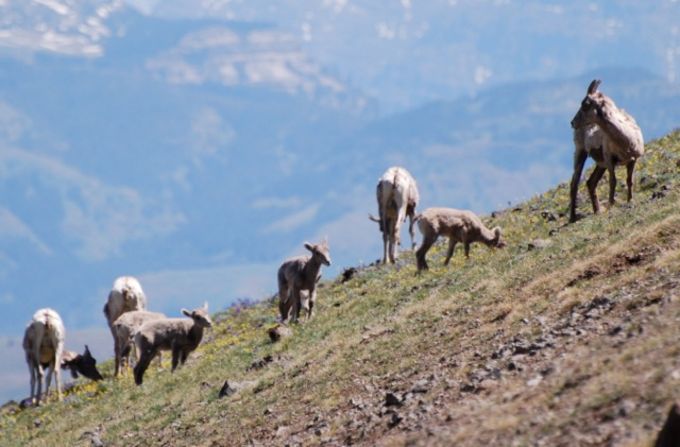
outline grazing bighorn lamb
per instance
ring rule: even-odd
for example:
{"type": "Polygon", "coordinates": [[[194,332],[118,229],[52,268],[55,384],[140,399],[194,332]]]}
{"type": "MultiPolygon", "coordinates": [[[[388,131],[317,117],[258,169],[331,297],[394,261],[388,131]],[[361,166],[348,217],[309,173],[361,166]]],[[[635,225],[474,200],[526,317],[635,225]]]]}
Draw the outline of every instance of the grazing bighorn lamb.
{"type": "Polygon", "coordinates": [[[212,322],[207,312],[208,306],[206,301],[203,307],[189,311],[182,308],[181,313],[190,318],[174,318],[149,321],[143,324],[136,333],[134,339],[137,351],[140,358],[134,368],[135,383],[140,386],[143,381],[143,376],[151,361],[160,350],[170,350],[172,354],[172,372],[176,369],[179,363],[184,364],[190,352],[194,351],[201,342],[204,329],[212,326],[212,322]]]}
{"type": "Polygon", "coordinates": [[[379,219],[369,214],[370,219],[379,223],[383,238],[383,263],[386,264],[388,260],[394,264],[398,255],[398,246],[400,242],[400,228],[408,215],[410,219],[409,231],[411,238],[411,249],[415,249],[414,232],[413,227],[416,207],[419,201],[419,195],[416,182],[409,172],[401,167],[391,167],[382,175],[377,184],[376,191],[379,213],[379,219]]]}
{"type": "Polygon", "coordinates": [[[115,348],[116,335],[113,328],[113,324],[123,313],[138,310],[145,310],[147,300],[139,282],[136,278],[129,276],[123,276],[116,279],[108,296],[107,302],[103,310],[105,315],[114,340],[114,350],[115,348]]]}
{"type": "Polygon", "coordinates": [[[596,192],[597,186],[605,171],[609,172],[609,204],[613,206],[616,186],[615,169],[616,165],[625,165],[627,170],[627,199],[629,203],[632,198],[633,173],[636,162],[644,153],[644,145],[642,132],[632,116],[617,107],[613,100],[599,91],[600,80],[593,80],[590,85],[580,107],[571,122],[575,146],[574,161],[574,170],[570,187],[570,222],[575,222],[577,218],[576,211],[577,191],[583,167],[588,156],[592,157],[597,165],[587,181],[587,185],[593,208],[595,214],[599,213],[599,203],[596,192]]]}
{"type": "Polygon", "coordinates": [[[85,350],[82,355],[72,351],[64,350],[62,358],[61,368],[70,370],[71,374],[74,379],[78,378],[79,374],[96,381],[103,379],[96,366],[97,361],[91,354],[87,345],[85,345],[85,350]]]}
{"type": "Polygon", "coordinates": [[[61,376],[60,371],[64,347],[65,329],[62,320],[56,311],[45,307],[36,312],[26,328],[23,341],[23,345],[30,374],[31,402],[39,406],[41,397],[44,368],[50,367],[46,380],[45,397],[48,394],[53,372],[55,374],[58,399],[62,400],[61,376]],[[37,393],[35,387],[37,379],[37,393]]]}
{"type": "MultiPolygon", "coordinates": [[[[167,318],[164,314],[150,311],[139,310],[135,311],[126,312],[116,319],[112,326],[112,331],[114,335],[115,365],[114,376],[118,377],[122,363],[129,364],[130,351],[134,346],[133,338],[135,334],[146,322],[158,320],[167,318]]],[[[136,352],[136,358],[140,354],[136,352]]]]}
{"type": "Polygon", "coordinates": [[[416,252],[417,265],[418,271],[428,268],[425,256],[439,236],[445,236],[449,238],[449,245],[444,265],[448,265],[456,245],[459,241],[464,244],[465,256],[469,258],[470,243],[481,242],[492,248],[503,248],[506,244],[501,237],[501,230],[499,226],[490,230],[483,224],[479,217],[470,211],[445,208],[429,208],[416,217],[419,229],[423,236],[423,242],[416,252]]]}
{"type": "Polygon", "coordinates": [[[298,321],[301,308],[306,309],[306,320],[311,318],[316,298],[316,285],[320,278],[321,265],[331,266],[331,261],[327,239],[324,239],[321,243],[317,244],[304,243],[304,247],[311,252],[311,256],[305,255],[287,259],[280,267],[277,274],[279,294],[279,309],[281,314],[282,322],[298,321]],[[303,291],[309,292],[305,297],[303,291]]]}

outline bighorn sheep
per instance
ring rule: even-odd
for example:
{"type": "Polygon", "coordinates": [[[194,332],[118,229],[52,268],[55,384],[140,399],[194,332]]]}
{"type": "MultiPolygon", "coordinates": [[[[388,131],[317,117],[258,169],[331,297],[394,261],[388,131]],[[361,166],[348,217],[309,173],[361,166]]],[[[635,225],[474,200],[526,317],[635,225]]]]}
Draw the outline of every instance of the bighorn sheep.
{"type": "Polygon", "coordinates": [[[45,397],[48,394],[53,372],[56,377],[56,387],[59,400],[62,399],[61,377],[60,370],[62,363],[62,357],[64,348],[65,330],[62,320],[56,311],[45,307],[36,312],[26,328],[23,341],[23,345],[30,374],[31,402],[40,405],[44,368],[50,367],[46,380],[45,397]],[[37,379],[37,393],[35,387],[37,379]]]}
{"type": "MultiPolygon", "coordinates": [[[[131,349],[134,345],[133,338],[135,334],[146,322],[158,320],[167,318],[164,314],[155,312],[139,310],[135,311],[126,312],[116,319],[112,326],[112,331],[114,335],[115,365],[114,376],[118,376],[122,363],[129,364],[129,358],[131,349]]],[[[140,355],[136,351],[136,356],[140,355]]]]}
{"type": "Polygon", "coordinates": [[[312,317],[316,296],[316,285],[321,276],[320,271],[322,265],[331,266],[331,260],[327,241],[325,238],[321,243],[317,244],[304,243],[304,247],[311,252],[311,256],[305,255],[291,258],[284,261],[278,270],[279,309],[281,314],[282,322],[298,320],[301,308],[306,309],[306,319],[308,320],[312,317]],[[309,292],[305,297],[304,291],[309,292]]]}
{"type": "Polygon", "coordinates": [[[382,175],[377,184],[376,191],[379,213],[379,219],[369,214],[370,219],[379,223],[383,238],[383,263],[386,264],[389,256],[389,262],[394,263],[398,255],[398,246],[400,242],[400,228],[408,215],[410,219],[409,231],[411,238],[411,249],[415,248],[413,223],[414,224],[415,209],[419,201],[419,195],[416,182],[409,172],[401,167],[391,167],[382,175]]]}
{"type": "Polygon", "coordinates": [[[108,296],[107,302],[103,310],[105,315],[114,340],[114,350],[115,348],[116,335],[113,328],[113,324],[123,313],[131,311],[146,309],[146,297],[137,279],[130,276],[123,276],[116,279],[108,296]]]}
{"type": "Polygon", "coordinates": [[[457,243],[460,242],[464,244],[465,256],[469,258],[470,243],[481,242],[492,248],[503,248],[506,244],[501,237],[501,228],[497,227],[489,230],[475,214],[470,211],[445,208],[429,208],[415,218],[423,238],[422,244],[416,252],[417,265],[418,271],[428,268],[425,256],[439,236],[445,236],[449,238],[449,245],[444,265],[448,265],[457,243]]]}
{"type": "Polygon", "coordinates": [[[63,353],[61,367],[64,369],[69,369],[73,378],[77,379],[79,374],[96,381],[103,379],[96,366],[97,361],[91,354],[87,345],[85,345],[85,350],[82,355],[72,351],[65,350],[63,353]]]}
{"type": "Polygon", "coordinates": [[[190,352],[194,351],[201,342],[204,329],[212,326],[212,322],[207,312],[208,306],[206,302],[203,307],[189,311],[182,308],[181,313],[190,318],[173,318],[149,321],[143,324],[133,338],[140,358],[134,368],[135,383],[140,386],[143,381],[143,376],[151,361],[160,350],[170,350],[172,354],[172,372],[176,369],[179,363],[184,364],[190,352]]]}
{"type": "Polygon", "coordinates": [[[578,183],[587,157],[591,156],[597,165],[587,181],[587,185],[593,208],[595,214],[599,213],[599,203],[596,192],[597,185],[606,170],[609,174],[609,204],[613,206],[616,186],[615,169],[616,165],[625,165],[627,170],[627,199],[630,203],[632,196],[633,173],[636,162],[644,153],[644,145],[642,132],[632,116],[617,107],[613,100],[599,91],[600,80],[593,80],[589,86],[586,95],[571,122],[575,146],[574,161],[574,170],[570,186],[570,222],[577,221],[576,208],[578,183]]]}

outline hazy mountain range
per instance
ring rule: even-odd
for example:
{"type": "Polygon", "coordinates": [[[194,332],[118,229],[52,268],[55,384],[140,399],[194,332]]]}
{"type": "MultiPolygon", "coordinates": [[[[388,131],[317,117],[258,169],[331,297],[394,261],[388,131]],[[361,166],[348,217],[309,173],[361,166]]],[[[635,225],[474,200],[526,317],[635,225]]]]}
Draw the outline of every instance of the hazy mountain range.
{"type": "Polygon", "coordinates": [[[148,292],[151,307],[174,315],[180,307],[209,300],[214,310],[242,297],[259,298],[274,291],[275,268],[283,257],[303,251],[302,242],[328,235],[335,264],[329,275],[345,266],[377,259],[381,243],[377,227],[365,217],[375,209],[374,188],[377,177],[391,164],[406,165],[420,183],[423,207],[441,205],[487,211],[508,205],[569,177],[571,166],[571,130],[568,124],[593,76],[605,80],[601,88],[636,117],[648,139],[666,132],[680,123],[680,87],[676,75],[680,46],[678,2],[523,2],[521,6],[512,2],[378,2],[369,7],[349,1],[219,2],[149,1],[0,0],[0,307],[0,334],[15,353],[16,339],[35,309],[50,306],[58,310],[73,331],[105,327],[101,309],[112,280],[119,274],[137,274],[148,292]]]}

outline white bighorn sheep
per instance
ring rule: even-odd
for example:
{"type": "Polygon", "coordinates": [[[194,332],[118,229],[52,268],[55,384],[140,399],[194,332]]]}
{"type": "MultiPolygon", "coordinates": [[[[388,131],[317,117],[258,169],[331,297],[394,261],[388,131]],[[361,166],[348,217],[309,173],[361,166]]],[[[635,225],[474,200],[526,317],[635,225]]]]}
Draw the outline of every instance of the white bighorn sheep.
{"type": "Polygon", "coordinates": [[[204,329],[212,326],[212,322],[208,313],[208,306],[207,301],[203,307],[189,311],[182,308],[181,313],[190,318],[173,318],[150,321],[144,323],[134,336],[134,340],[138,354],[140,358],[134,368],[135,383],[140,386],[143,381],[143,376],[151,361],[160,350],[168,350],[172,351],[172,372],[176,369],[179,363],[184,364],[189,354],[197,348],[202,339],[204,329]]]}
{"type": "Polygon", "coordinates": [[[45,397],[48,394],[53,372],[55,374],[58,399],[62,400],[62,391],[60,370],[62,363],[65,335],[65,330],[62,320],[56,311],[45,307],[36,312],[26,328],[23,341],[23,345],[30,374],[31,402],[40,405],[44,368],[50,368],[46,378],[45,397]],[[37,379],[37,393],[35,388],[37,379]]]}
{"type": "Polygon", "coordinates": [[[146,310],[147,300],[139,282],[136,278],[129,276],[123,276],[117,278],[114,282],[103,310],[114,340],[114,351],[115,349],[116,335],[113,328],[113,324],[123,313],[138,310],[146,310]]]}
{"type": "Polygon", "coordinates": [[[279,306],[282,322],[294,321],[298,320],[301,308],[306,309],[306,319],[308,320],[312,317],[316,296],[316,285],[321,277],[320,270],[322,265],[331,266],[331,260],[327,239],[324,239],[321,243],[317,244],[304,243],[304,247],[311,252],[311,256],[306,255],[290,258],[283,262],[277,273],[279,296],[279,306]],[[305,297],[304,291],[309,292],[305,297]]]}
{"type": "Polygon", "coordinates": [[[429,208],[416,217],[419,229],[423,236],[423,242],[416,252],[417,267],[419,271],[428,268],[425,256],[439,236],[445,236],[449,238],[449,245],[444,265],[448,265],[457,243],[460,242],[464,244],[465,255],[468,259],[471,242],[481,242],[492,248],[503,248],[506,244],[501,237],[501,230],[499,226],[490,230],[485,226],[477,215],[470,211],[447,208],[429,208]]]}
{"type": "Polygon", "coordinates": [[[574,170],[570,186],[570,222],[576,222],[577,190],[583,168],[588,156],[592,157],[596,164],[595,168],[587,181],[587,185],[593,208],[595,214],[599,213],[599,203],[596,192],[597,186],[605,171],[609,172],[609,206],[613,205],[616,186],[615,169],[616,165],[625,165],[627,170],[627,201],[631,202],[634,167],[637,161],[644,153],[644,144],[642,132],[632,116],[617,107],[613,100],[599,91],[600,80],[593,80],[589,86],[586,95],[571,122],[575,146],[574,159],[574,170]]]}
{"type": "MultiPolygon", "coordinates": [[[[114,376],[117,377],[123,364],[129,365],[130,352],[134,346],[134,342],[133,338],[135,334],[146,322],[158,320],[167,318],[164,314],[150,311],[139,310],[126,312],[116,319],[112,326],[112,331],[114,335],[115,365],[114,376]]],[[[135,357],[138,359],[139,354],[135,349],[135,357]]],[[[160,361],[160,352],[159,354],[159,363],[160,361]]]]}
{"type": "Polygon", "coordinates": [[[416,182],[409,172],[401,167],[391,167],[382,175],[377,184],[376,191],[379,213],[379,219],[369,214],[370,219],[379,223],[383,238],[383,261],[385,265],[389,261],[394,264],[398,255],[398,247],[400,243],[400,228],[408,215],[410,219],[409,231],[411,238],[411,249],[415,249],[414,232],[413,227],[416,207],[419,201],[419,195],[416,182]]]}

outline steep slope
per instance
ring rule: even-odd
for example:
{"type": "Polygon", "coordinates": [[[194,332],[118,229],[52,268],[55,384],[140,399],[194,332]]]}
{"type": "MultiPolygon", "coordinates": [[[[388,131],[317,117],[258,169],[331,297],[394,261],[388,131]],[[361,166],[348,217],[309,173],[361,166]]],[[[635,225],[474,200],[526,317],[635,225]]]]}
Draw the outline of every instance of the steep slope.
{"type": "Polygon", "coordinates": [[[0,420],[0,445],[55,445],[88,445],[94,437],[109,445],[242,445],[246,444],[475,445],[524,444],[551,445],[643,445],[653,439],[676,392],[680,374],[677,318],[680,314],[680,130],[650,144],[638,170],[634,203],[619,205],[599,216],[590,216],[582,196],[584,220],[565,226],[566,184],[487,219],[503,227],[509,244],[502,252],[475,246],[468,262],[458,252],[449,268],[441,267],[441,246],[431,254],[431,271],[417,277],[410,255],[396,267],[364,267],[349,282],[327,281],[319,291],[319,312],[312,322],[294,327],[294,336],[271,345],[265,331],[275,323],[276,307],[268,302],[219,314],[216,327],[185,367],[172,374],[152,368],[143,387],[134,387],[131,377],[77,385],[62,403],[52,402],[42,408],[21,410],[14,403],[4,406],[0,420]],[[245,387],[232,395],[220,398],[217,393],[226,379],[245,387]]]}

